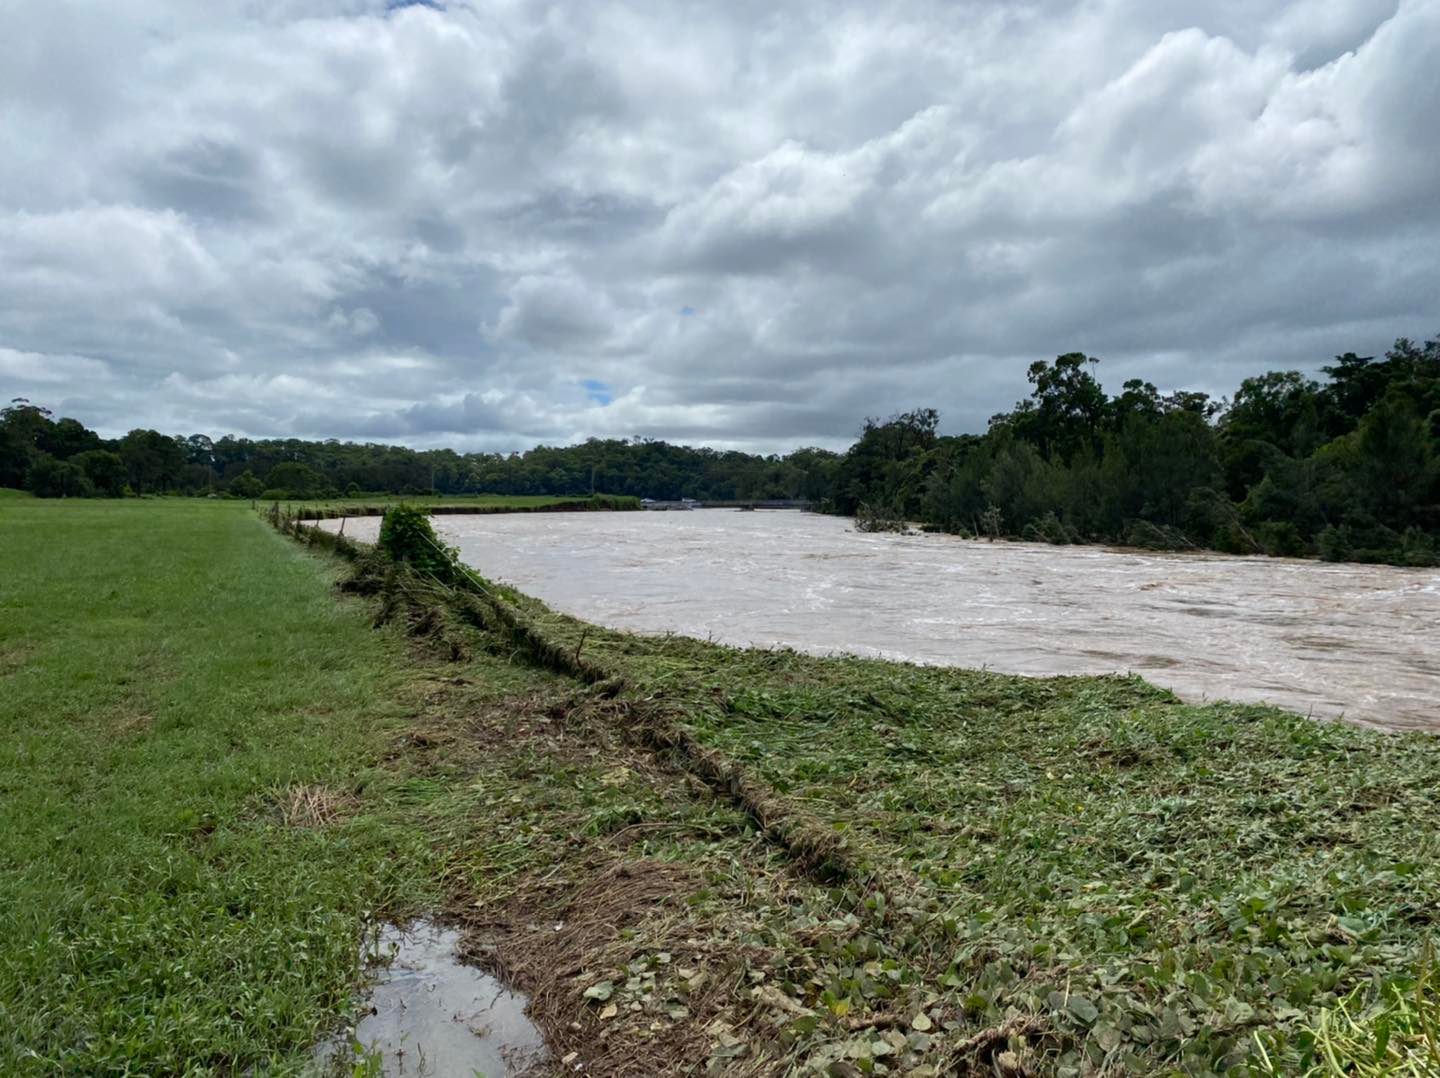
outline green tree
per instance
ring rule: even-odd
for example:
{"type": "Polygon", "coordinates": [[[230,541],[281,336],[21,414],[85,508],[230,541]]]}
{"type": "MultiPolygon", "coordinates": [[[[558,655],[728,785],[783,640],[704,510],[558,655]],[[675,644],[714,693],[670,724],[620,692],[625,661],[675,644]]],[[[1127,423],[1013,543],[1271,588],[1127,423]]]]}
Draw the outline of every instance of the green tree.
{"type": "Polygon", "coordinates": [[[27,474],[34,458],[42,451],[42,442],[53,425],[50,411],[23,398],[15,398],[8,407],[0,411],[0,486],[19,488],[25,486],[27,474]]]}
{"type": "Polygon", "coordinates": [[[1124,501],[1132,514],[1156,524],[1179,527],[1184,524],[1187,506],[1195,490],[1218,487],[1221,474],[1214,431],[1201,415],[1192,410],[1176,410],[1152,419],[1132,417],[1115,442],[1114,450],[1123,462],[1124,501]]]}
{"type": "Polygon", "coordinates": [[[1021,402],[1009,418],[1014,433],[1036,446],[1047,459],[1067,461],[1085,445],[1098,450],[1105,417],[1111,405],[1099,383],[1087,368],[1098,364],[1098,359],[1076,352],[1059,356],[1050,364],[1038,360],[1030,366],[1027,376],[1033,387],[1030,400],[1021,402]]]}
{"type": "Polygon", "coordinates": [[[137,429],[131,431],[120,440],[119,452],[126,465],[130,486],[137,493],[157,493],[175,489],[178,485],[185,461],[183,451],[173,439],[150,429],[137,429]]]}
{"type": "Polygon", "coordinates": [[[27,487],[36,496],[44,498],[86,497],[94,494],[94,489],[83,470],[69,461],[61,461],[47,454],[40,454],[33,460],[27,475],[27,487]]]}
{"type": "Polygon", "coordinates": [[[925,457],[937,444],[938,412],[934,409],[922,408],[894,415],[883,423],[873,417],[866,419],[859,439],[838,463],[834,508],[843,515],[852,515],[863,502],[876,510],[903,516],[912,516],[917,513],[926,478],[925,457]]]}
{"type": "Polygon", "coordinates": [[[252,499],[258,498],[265,488],[264,484],[247,468],[238,476],[231,481],[228,488],[229,492],[237,497],[252,499]]]}
{"type": "Polygon", "coordinates": [[[1243,500],[1249,489],[1261,479],[1269,468],[1285,457],[1304,457],[1312,453],[1323,440],[1319,418],[1319,385],[1296,370],[1270,373],[1244,380],[1220,421],[1221,453],[1229,494],[1237,501],[1243,500]]]}
{"type": "Polygon", "coordinates": [[[70,462],[82,470],[99,495],[107,497],[121,497],[124,493],[127,477],[127,469],[120,455],[110,450],[94,449],[77,454],[70,462]]]}
{"type": "Polygon", "coordinates": [[[318,496],[324,492],[327,487],[326,478],[313,468],[303,463],[290,461],[278,464],[270,470],[264,481],[265,485],[268,489],[285,491],[290,496],[296,498],[308,498],[318,496]]]}
{"type": "Polygon", "coordinates": [[[1356,490],[1362,503],[1387,527],[1402,530],[1419,522],[1422,508],[1428,507],[1436,480],[1436,462],[1427,423],[1418,415],[1412,402],[1399,392],[1386,394],[1369,412],[1358,428],[1356,442],[1358,473],[1356,490]]]}
{"type": "Polygon", "coordinates": [[[96,449],[101,446],[101,440],[98,435],[73,418],[62,418],[51,424],[39,434],[38,443],[40,449],[61,460],[69,459],[80,453],[96,449]]]}

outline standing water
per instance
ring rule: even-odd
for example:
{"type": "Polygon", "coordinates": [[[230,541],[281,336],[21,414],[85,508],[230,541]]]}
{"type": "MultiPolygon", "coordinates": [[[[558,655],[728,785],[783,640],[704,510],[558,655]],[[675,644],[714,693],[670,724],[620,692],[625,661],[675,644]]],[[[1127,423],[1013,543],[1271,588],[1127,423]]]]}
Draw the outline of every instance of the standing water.
{"type": "MultiPolygon", "coordinates": [[[[840,653],[1031,674],[1138,673],[1192,701],[1219,699],[1271,703],[1294,711],[1392,729],[1440,729],[1440,575],[1438,571],[1210,554],[1178,555],[1019,543],[985,543],[938,535],[860,534],[847,519],[803,513],[712,510],[686,513],[602,513],[435,516],[437,530],[480,574],[504,581],[566,613],[616,629],[678,633],[735,645],[786,646],[817,654],[840,653]]],[[[378,519],[349,520],[346,534],[373,542],[378,519]]]]}
{"type": "Polygon", "coordinates": [[[376,969],[367,1010],[351,1035],[327,1043],[316,1052],[320,1073],[351,1073],[344,1064],[357,1045],[369,1060],[378,1062],[383,1075],[428,1078],[477,1075],[488,1078],[522,1074],[545,1056],[545,1045],[541,1034],[525,1014],[526,999],[507,990],[498,980],[460,962],[455,951],[461,939],[458,932],[423,921],[405,928],[387,924],[363,956],[376,969]]]}

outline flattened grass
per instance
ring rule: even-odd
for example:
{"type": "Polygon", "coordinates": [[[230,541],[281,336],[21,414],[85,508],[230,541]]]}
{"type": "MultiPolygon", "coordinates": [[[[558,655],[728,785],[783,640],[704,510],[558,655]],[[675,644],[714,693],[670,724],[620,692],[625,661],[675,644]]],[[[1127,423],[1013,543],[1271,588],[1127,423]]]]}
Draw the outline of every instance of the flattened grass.
{"type": "MultiPolygon", "coordinates": [[[[1260,707],[1223,704],[1189,706],[1136,678],[1020,678],[980,672],[722,648],[683,639],[643,639],[591,630],[531,606],[561,648],[584,642],[588,660],[626,676],[634,699],[665,699],[701,740],[850,842],[854,857],[872,868],[881,893],[861,899],[864,939],[835,946],[825,976],[797,982],[796,1002],[842,1017],[931,1001],[963,1030],[997,1029],[1018,1015],[1037,1020],[1028,1058],[1045,1073],[1219,1073],[1247,1066],[1293,1074],[1321,1064],[1315,1029],[1321,1013],[1346,1001],[1352,1012],[1407,990],[1440,923],[1440,741],[1424,735],[1391,736],[1260,707]]],[[[836,1035],[822,1026],[809,1032],[823,1043],[836,1035]]]]}
{"type": "Polygon", "coordinates": [[[342,1014],[355,980],[356,941],[367,910],[405,911],[429,900],[429,852],[360,799],[309,827],[289,819],[298,790],[326,790],[348,799],[386,778],[373,768],[386,738],[403,719],[401,650],[371,629],[366,611],[334,600],[331,569],[270,530],[238,503],[151,500],[126,502],[26,501],[0,514],[0,939],[0,1073],[285,1072],[299,1068],[318,1032],[342,1014]]]}

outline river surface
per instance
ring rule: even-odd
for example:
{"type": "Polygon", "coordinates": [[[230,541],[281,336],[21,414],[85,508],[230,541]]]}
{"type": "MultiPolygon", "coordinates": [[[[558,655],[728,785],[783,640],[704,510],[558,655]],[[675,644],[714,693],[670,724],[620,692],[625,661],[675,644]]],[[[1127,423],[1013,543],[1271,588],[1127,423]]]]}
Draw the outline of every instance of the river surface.
{"type": "MultiPolygon", "coordinates": [[[[433,517],[438,532],[472,567],[582,619],[619,629],[653,633],[673,632],[735,645],[788,646],[814,654],[843,653],[1028,674],[1137,673],[1191,701],[1218,699],[1271,703],[1304,714],[1388,728],[1440,730],[1440,571],[1217,555],[1178,555],[1019,543],[987,543],[936,535],[857,534],[848,519],[788,511],[699,510],[690,512],[550,513],[433,517]]],[[[373,542],[379,520],[359,517],[345,522],[345,534],[373,542]]]]}

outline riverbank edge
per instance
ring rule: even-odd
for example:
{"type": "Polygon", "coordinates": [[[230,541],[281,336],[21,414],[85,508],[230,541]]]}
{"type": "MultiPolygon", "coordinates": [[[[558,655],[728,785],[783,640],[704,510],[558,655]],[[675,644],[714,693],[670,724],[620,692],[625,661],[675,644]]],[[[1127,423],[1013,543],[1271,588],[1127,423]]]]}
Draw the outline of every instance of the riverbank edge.
{"type": "MultiPolygon", "coordinates": [[[[468,505],[460,503],[442,504],[417,503],[417,507],[429,515],[498,515],[535,513],[622,512],[641,511],[640,499],[617,496],[599,495],[581,499],[560,499],[540,505],[468,505]]],[[[271,503],[264,511],[272,517],[287,516],[305,520],[319,520],[382,516],[390,506],[405,503],[402,498],[394,502],[341,505],[312,505],[304,502],[286,503],[282,511],[280,502],[271,503]]]]}
{"type": "MultiPolygon", "coordinates": [[[[847,897],[837,909],[878,934],[900,929],[889,912],[901,907],[908,880],[895,878],[883,884],[864,854],[845,840],[834,843],[822,820],[808,813],[787,817],[782,810],[776,827],[768,810],[787,801],[721,756],[717,766],[707,766],[703,754],[714,754],[675,722],[676,710],[650,687],[630,685],[618,672],[581,656],[589,629],[575,619],[557,618],[579,632],[578,640],[562,643],[536,626],[524,610],[527,603],[543,611],[543,604],[484,581],[462,564],[465,583],[457,600],[424,580],[398,584],[403,571],[390,567],[377,589],[393,616],[397,603],[411,603],[412,621],[443,641],[444,619],[435,617],[435,604],[448,607],[472,628],[492,633],[498,628],[509,635],[516,653],[524,652],[535,666],[580,680],[596,698],[613,699],[632,689],[642,689],[647,707],[636,713],[627,704],[611,712],[634,740],[745,811],[767,837],[817,882],[848,883],[847,897]],[[807,844],[810,835],[821,835],[820,849],[807,844]]],[[[1000,1073],[1049,1073],[1024,1070],[1027,1046],[1043,1044],[1054,1032],[1042,1018],[1012,1014],[1006,1023],[968,1038],[951,1062],[962,1074],[981,1064],[989,1074],[1003,1052],[1010,1050],[1022,1069],[1000,1073]]],[[[373,559],[372,547],[300,521],[279,519],[271,521],[298,541],[330,550],[354,563],[373,559]]],[[[1388,1022],[1399,1006],[1386,988],[1380,998],[1392,1002],[1384,1006],[1358,989],[1341,1004],[1340,1014],[1364,1014],[1365,1029],[1388,1022]]],[[[1424,1035],[1412,1017],[1406,1051],[1424,1051],[1424,1035]]],[[[1315,1032],[1305,1032],[1301,1039],[1325,1036],[1332,1011],[1317,1013],[1315,1032]]],[[[1269,1064],[1264,1042],[1256,1038],[1266,1074],[1299,1073],[1269,1064]]],[[[1333,1073],[1325,1068],[1334,1060],[1316,1059],[1304,1069],[1307,1074],[1333,1073]]],[[[1422,996],[1430,982],[1428,968],[1421,968],[1417,981],[1422,996]]],[[[1286,712],[1292,722],[1304,726],[1313,721],[1286,712]]],[[[1158,697],[1171,695],[1134,677],[1158,697]]]]}
{"type": "MultiPolygon", "coordinates": [[[[494,586],[457,560],[455,582],[450,585],[420,577],[406,566],[379,562],[372,546],[325,530],[302,519],[272,516],[271,524],[300,542],[331,551],[350,562],[368,562],[349,584],[360,593],[382,594],[388,620],[401,602],[424,614],[433,615],[436,604],[449,607],[462,621],[482,631],[502,633],[519,653],[540,669],[576,680],[601,699],[617,699],[632,686],[624,674],[582,657],[583,644],[572,651],[552,639],[507,598],[514,590],[494,586]]],[[[662,696],[628,701],[621,714],[626,735],[666,758],[745,812],[763,833],[793,858],[798,866],[821,882],[864,881],[869,871],[855,860],[846,842],[814,820],[786,805],[785,800],[723,755],[702,745],[677,719],[662,696]]],[[[418,622],[443,638],[443,623],[422,615],[418,622]]],[[[461,650],[459,642],[448,644],[451,651],[461,650]]]]}

